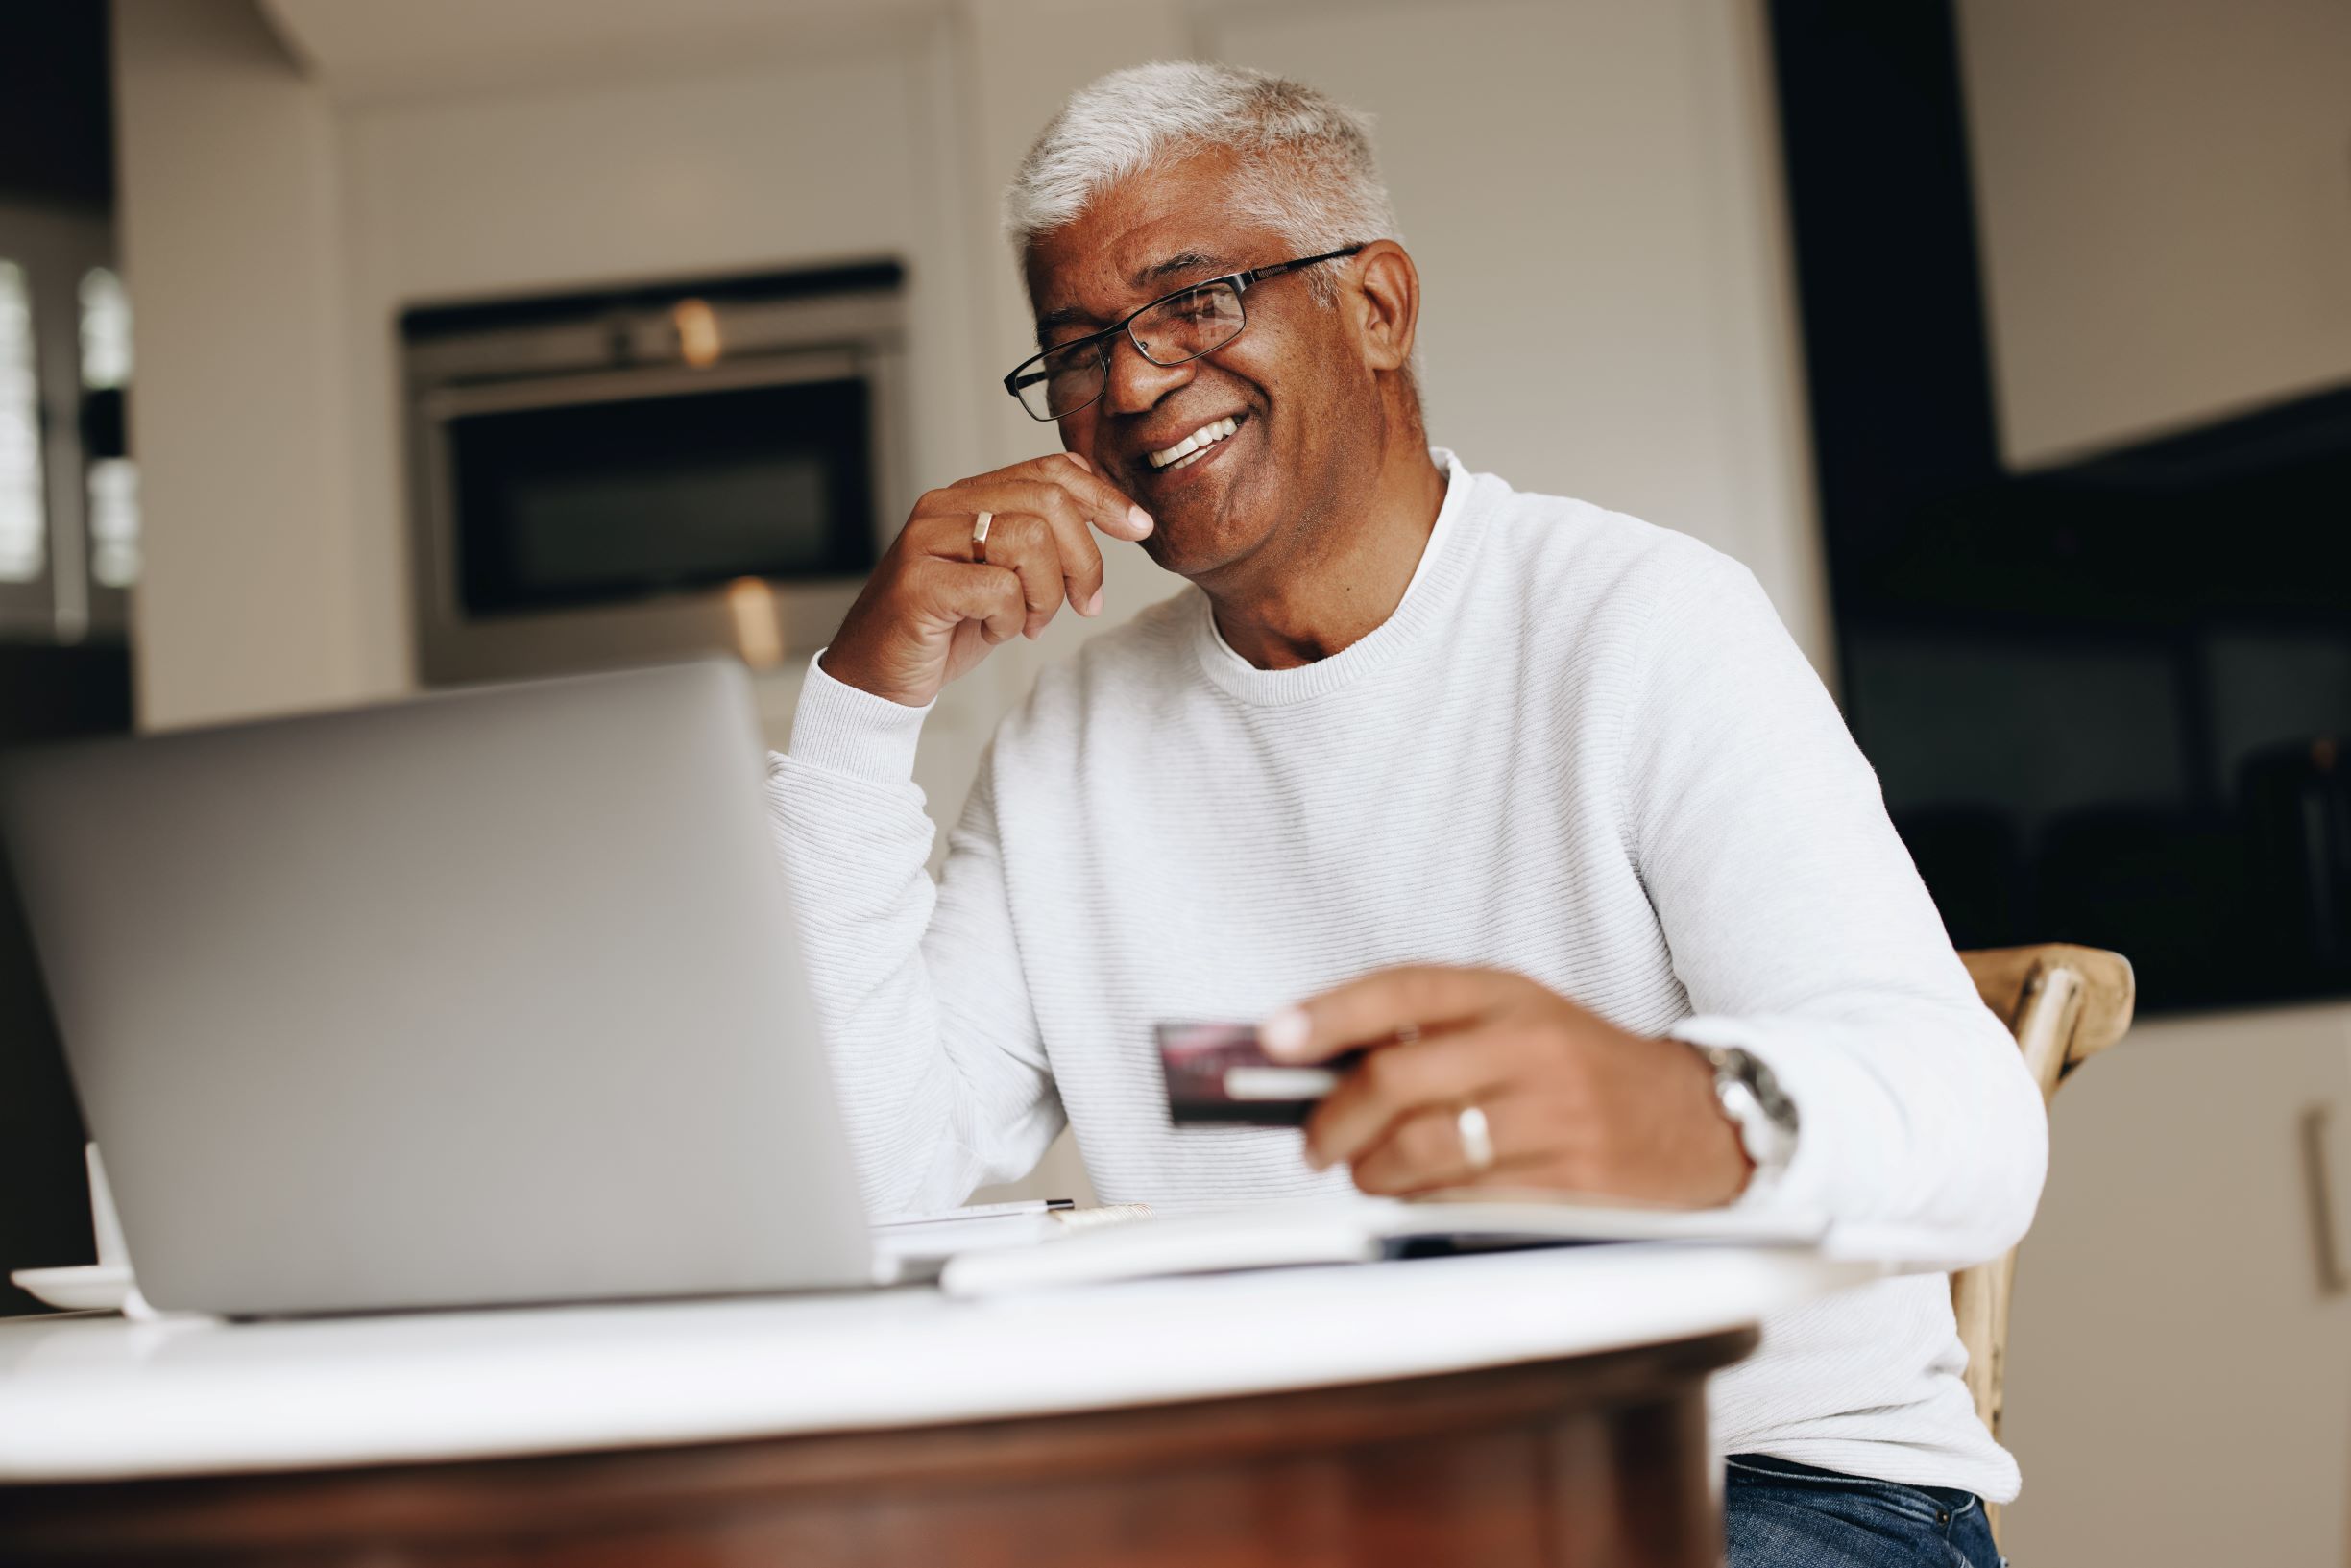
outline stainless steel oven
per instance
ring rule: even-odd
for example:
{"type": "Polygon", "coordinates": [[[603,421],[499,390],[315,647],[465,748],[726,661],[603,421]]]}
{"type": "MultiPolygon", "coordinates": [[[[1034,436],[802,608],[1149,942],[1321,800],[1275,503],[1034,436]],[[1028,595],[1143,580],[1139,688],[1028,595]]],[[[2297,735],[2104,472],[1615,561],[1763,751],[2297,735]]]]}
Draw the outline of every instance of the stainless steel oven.
{"type": "Polygon", "coordinates": [[[410,432],[416,643],[420,675],[428,684],[502,677],[730,649],[763,664],[829,638],[906,506],[903,276],[895,262],[515,301],[412,308],[400,320],[410,432]]]}

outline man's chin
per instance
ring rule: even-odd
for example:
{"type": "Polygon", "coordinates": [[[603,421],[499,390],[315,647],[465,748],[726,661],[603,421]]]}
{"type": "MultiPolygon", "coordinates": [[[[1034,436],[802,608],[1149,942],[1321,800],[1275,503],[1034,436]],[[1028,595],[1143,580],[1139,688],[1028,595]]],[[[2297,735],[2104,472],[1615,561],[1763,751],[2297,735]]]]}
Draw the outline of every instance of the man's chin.
{"type": "Polygon", "coordinates": [[[1140,544],[1160,567],[1197,583],[1212,578],[1249,555],[1258,540],[1244,537],[1222,519],[1205,527],[1187,527],[1180,519],[1163,519],[1140,544]]]}
{"type": "Polygon", "coordinates": [[[1140,542],[1154,562],[1167,570],[1196,581],[1247,555],[1259,541],[1235,515],[1227,484],[1187,484],[1168,495],[1139,497],[1155,521],[1152,533],[1140,542]]]}
{"type": "Polygon", "coordinates": [[[1165,570],[1189,578],[1215,567],[1216,561],[1202,559],[1202,553],[1197,548],[1198,541],[1179,526],[1163,519],[1154,519],[1154,531],[1140,542],[1141,546],[1153,562],[1165,570]]]}

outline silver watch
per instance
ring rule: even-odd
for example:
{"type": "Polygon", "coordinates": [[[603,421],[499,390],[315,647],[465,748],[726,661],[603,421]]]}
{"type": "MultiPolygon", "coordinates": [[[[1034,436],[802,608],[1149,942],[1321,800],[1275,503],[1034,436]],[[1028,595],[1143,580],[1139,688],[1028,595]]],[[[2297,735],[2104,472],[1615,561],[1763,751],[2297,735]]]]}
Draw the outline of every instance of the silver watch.
{"type": "Polygon", "coordinates": [[[1743,1049],[1694,1045],[1713,1069],[1715,1093],[1723,1114],[1735,1126],[1744,1149],[1755,1168],[1750,1189],[1758,1189],[1777,1179],[1785,1170],[1796,1151],[1800,1123],[1796,1104],[1784,1094],[1768,1066],[1743,1049]]]}

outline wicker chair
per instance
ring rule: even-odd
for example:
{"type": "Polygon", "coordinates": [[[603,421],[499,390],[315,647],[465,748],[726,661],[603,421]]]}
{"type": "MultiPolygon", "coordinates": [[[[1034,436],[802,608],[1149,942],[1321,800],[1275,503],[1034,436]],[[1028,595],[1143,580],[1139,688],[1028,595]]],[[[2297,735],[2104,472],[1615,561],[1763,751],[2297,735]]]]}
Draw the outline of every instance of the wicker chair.
{"type": "MultiPolygon", "coordinates": [[[[1960,954],[1987,1006],[2010,1025],[2046,1103],[2072,1070],[2122,1038],[2134,1014],[2135,983],[2130,962],[2116,953],[2061,944],[1967,952],[1960,954]]],[[[1997,1438],[2000,1432],[2010,1303],[2017,1255],[2013,1249],[2005,1255],[1951,1274],[1951,1291],[1959,1336],[1970,1356],[1965,1378],[1978,1415],[1997,1438]]],[[[1996,1530],[1999,1509],[1989,1508],[1996,1530]]]]}

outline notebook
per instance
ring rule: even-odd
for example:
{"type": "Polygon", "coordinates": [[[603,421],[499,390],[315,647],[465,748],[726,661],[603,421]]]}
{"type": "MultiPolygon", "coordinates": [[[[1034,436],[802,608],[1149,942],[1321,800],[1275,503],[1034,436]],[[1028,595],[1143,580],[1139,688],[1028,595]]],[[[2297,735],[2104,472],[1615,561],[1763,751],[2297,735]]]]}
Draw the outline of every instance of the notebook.
{"type": "Polygon", "coordinates": [[[1028,1244],[961,1251],[948,1260],[938,1281],[947,1294],[973,1297],[1148,1278],[1524,1248],[1633,1243],[1811,1248],[1820,1245],[1828,1229],[1825,1216],[1748,1207],[1689,1210],[1603,1204],[1546,1194],[1466,1192],[1405,1199],[1355,1196],[1292,1201],[1149,1218],[1066,1230],[1028,1244]]]}

